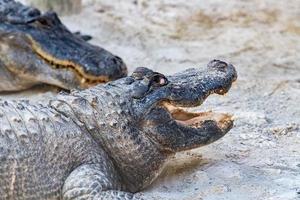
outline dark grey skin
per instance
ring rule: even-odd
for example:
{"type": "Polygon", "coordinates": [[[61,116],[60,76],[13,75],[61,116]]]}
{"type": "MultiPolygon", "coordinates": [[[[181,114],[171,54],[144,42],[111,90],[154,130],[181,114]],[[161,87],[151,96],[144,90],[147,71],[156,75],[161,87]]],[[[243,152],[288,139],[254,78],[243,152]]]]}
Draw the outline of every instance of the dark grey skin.
{"type": "Polygon", "coordinates": [[[214,60],[209,63],[207,69],[190,69],[168,77],[145,68],[139,68],[130,76],[103,85],[99,85],[82,91],[76,91],[69,94],[61,94],[50,101],[47,105],[35,104],[25,101],[0,101],[0,193],[1,199],[52,199],[75,200],[79,199],[110,200],[117,200],[142,199],[136,193],[151,184],[161,172],[166,162],[177,152],[199,147],[213,142],[224,136],[232,127],[233,121],[228,114],[196,113],[189,113],[177,107],[192,107],[200,105],[210,94],[225,94],[237,77],[234,67],[221,61],[214,60]]]}
{"type": "Polygon", "coordinates": [[[103,83],[123,77],[127,75],[127,69],[122,59],[116,56],[104,49],[86,42],[90,38],[85,35],[81,35],[77,33],[73,34],[62,24],[55,12],[48,12],[43,14],[37,9],[25,6],[12,0],[0,0],[0,91],[16,91],[26,89],[39,84],[47,84],[52,85],[69,90],[75,88],[87,88],[99,83],[103,83]]]}

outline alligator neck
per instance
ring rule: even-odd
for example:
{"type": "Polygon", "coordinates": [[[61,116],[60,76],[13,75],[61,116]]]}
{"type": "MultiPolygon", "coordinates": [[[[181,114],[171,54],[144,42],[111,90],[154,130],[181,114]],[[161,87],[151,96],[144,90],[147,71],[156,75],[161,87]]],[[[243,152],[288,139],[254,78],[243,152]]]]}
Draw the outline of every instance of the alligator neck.
{"type": "Polygon", "coordinates": [[[130,115],[131,107],[121,96],[120,88],[109,87],[109,85],[99,85],[90,89],[68,95],[60,95],[57,100],[51,102],[51,106],[60,112],[72,118],[83,130],[89,132],[99,145],[104,149],[114,162],[128,190],[135,192],[150,184],[157,176],[163,168],[164,164],[168,158],[169,154],[161,152],[159,148],[142,133],[129,117],[135,115],[130,115]]]}

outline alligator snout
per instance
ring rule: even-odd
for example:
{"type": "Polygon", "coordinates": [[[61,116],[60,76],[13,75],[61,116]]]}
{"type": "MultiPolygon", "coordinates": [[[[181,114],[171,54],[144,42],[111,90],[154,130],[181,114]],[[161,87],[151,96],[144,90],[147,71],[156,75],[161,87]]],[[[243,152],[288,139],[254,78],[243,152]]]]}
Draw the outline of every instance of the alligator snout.
{"type": "Polygon", "coordinates": [[[218,60],[214,60],[210,61],[207,65],[208,68],[213,68],[217,69],[221,71],[225,69],[227,69],[225,68],[229,65],[228,64],[222,61],[218,60]]]}
{"type": "Polygon", "coordinates": [[[237,78],[237,74],[235,68],[234,69],[233,65],[226,63],[226,62],[214,59],[215,60],[210,61],[207,65],[207,68],[210,69],[216,70],[222,72],[228,72],[228,74],[232,75],[232,79],[230,80],[235,81],[237,78]]]}
{"type": "Polygon", "coordinates": [[[107,69],[110,70],[110,69],[113,71],[108,71],[109,77],[110,80],[114,80],[125,76],[127,75],[127,67],[126,65],[120,57],[116,56],[111,56],[113,57],[108,57],[106,60],[106,66],[110,66],[111,67],[107,69]]]}

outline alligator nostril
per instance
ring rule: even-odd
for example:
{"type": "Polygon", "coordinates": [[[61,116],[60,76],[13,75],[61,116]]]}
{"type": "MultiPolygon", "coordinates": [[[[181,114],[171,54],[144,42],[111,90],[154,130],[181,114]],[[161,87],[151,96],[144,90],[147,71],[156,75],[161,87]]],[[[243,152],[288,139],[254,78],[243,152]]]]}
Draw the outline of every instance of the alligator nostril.
{"type": "Polygon", "coordinates": [[[214,68],[222,71],[225,70],[228,65],[227,63],[219,60],[213,60],[209,62],[207,66],[209,68],[214,68]]]}
{"type": "Polygon", "coordinates": [[[113,74],[112,75],[117,77],[121,77],[127,75],[127,69],[126,65],[121,58],[117,56],[115,56],[107,58],[106,63],[107,65],[112,66],[113,71],[112,72],[113,74]]]}
{"type": "Polygon", "coordinates": [[[123,62],[121,58],[117,56],[115,56],[115,59],[119,61],[119,62],[123,62]]]}
{"type": "Polygon", "coordinates": [[[116,58],[112,58],[112,62],[115,64],[118,64],[118,60],[116,58]]]}
{"type": "Polygon", "coordinates": [[[114,57],[110,57],[106,59],[106,63],[111,66],[120,66],[122,64],[122,60],[121,62],[118,58],[114,57]]]}
{"type": "Polygon", "coordinates": [[[39,16],[41,14],[39,10],[38,9],[30,8],[27,10],[27,16],[30,17],[30,18],[39,16]]]}
{"type": "Polygon", "coordinates": [[[115,57],[115,58],[118,62],[120,68],[124,75],[127,75],[127,66],[126,65],[120,57],[116,56],[115,57]]]}

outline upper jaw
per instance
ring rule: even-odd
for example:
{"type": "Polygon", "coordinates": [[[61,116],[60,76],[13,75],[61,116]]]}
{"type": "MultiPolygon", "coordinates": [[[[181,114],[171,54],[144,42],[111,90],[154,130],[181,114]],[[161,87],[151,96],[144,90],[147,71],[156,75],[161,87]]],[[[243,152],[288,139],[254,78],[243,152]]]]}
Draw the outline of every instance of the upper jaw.
{"type": "Polygon", "coordinates": [[[143,116],[146,111],[150,111],[154,106],[158,105],[162,102],[167,102],[176,106],[186,107],[190,107],[197,106],[201,105],[204,101],[209,95],[214,93],[223,95],[228,92],[232,84],[237,78],[237,74],[235,69],[233,65],[222,62],[224,61],[212,60],[208,65],[206,69],[201,69],[191,68],[179,73],[167,77],[168,81],[168,84],[151,92],[141,99],[137,100],[137,116],[143,116]]]}
{"type": "Polygon", "coordinates": [[[170,84],[165,88],[168,90],[169,96],[165,98],[172,104],[183,107],[196,106],[200,105],[209,95],[214,93],[222,95],[227,93],[231,87],[232,83],[237,80],[237,74],[235,68],[230,64],[228,64],[222,61],[214,60],[208,64],[206,69],[202,70],[197,69],[193,68],[174,75],[169,77],[170,84]]]}
{"type": "MultiPolygon", "coordinates": [[[[103,83],[123,77],[127,75],[127,69],[125,64],[121,58],[117,57],[106,51],[96,47],[92,46],[88,48],[89,43],[84,46],[90,53],[89,57],[80,58],[72,55],[72,51],[66,51],[70,48],[66,44],[64,48],[66,52],[62,53],[58,53],[55,57],[55,54],[46,51],[52,51],[46,47],[41,47],[39,43],[34,39],[30,35],[28,38],[30,39],[33,51],[37,56],[40,59],[53,69],[59,72],[69,71],[73,73],[77,82],[77,86],[80,86],[82,88],[87,88],[96,84],[103,83]]],[[[85,52],[82,49],[81,52],[85,52]]]]}

